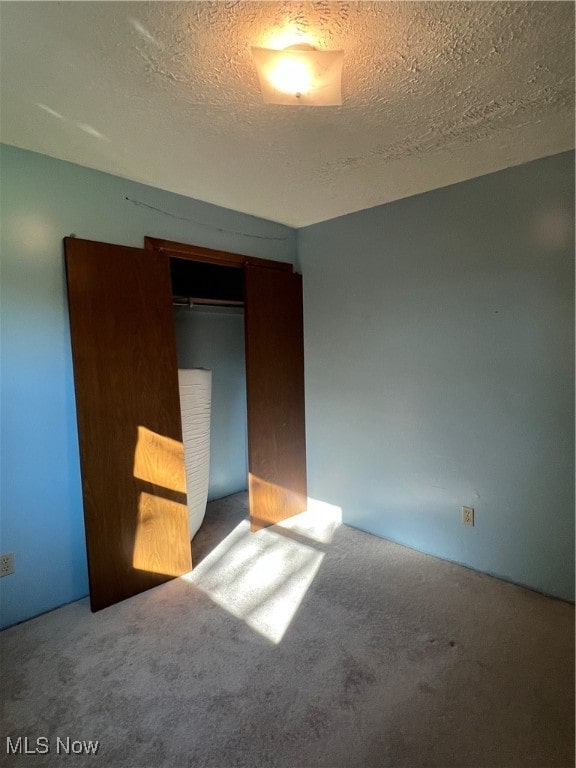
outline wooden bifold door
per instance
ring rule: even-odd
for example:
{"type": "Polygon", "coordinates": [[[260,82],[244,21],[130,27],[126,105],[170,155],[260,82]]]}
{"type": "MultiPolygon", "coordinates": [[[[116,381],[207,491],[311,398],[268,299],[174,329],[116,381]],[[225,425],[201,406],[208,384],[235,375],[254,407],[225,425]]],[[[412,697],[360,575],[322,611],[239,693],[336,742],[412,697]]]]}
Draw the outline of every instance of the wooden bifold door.
{"type": "MultiPolygon", "coordinates": [[[[69,238],[65,242],[68,295],[91,604],[95,611],[190,571],[192,564],[185,481],[170,270],[170,252],[188,247],[148,238],[147,250],[69,238]]],[[[306,488],[301,278],[289,265],[190,247],[189,258],[220,263],[244,271],[250,521],[252,531],[282,520],[306,509],[306,488]]]]}

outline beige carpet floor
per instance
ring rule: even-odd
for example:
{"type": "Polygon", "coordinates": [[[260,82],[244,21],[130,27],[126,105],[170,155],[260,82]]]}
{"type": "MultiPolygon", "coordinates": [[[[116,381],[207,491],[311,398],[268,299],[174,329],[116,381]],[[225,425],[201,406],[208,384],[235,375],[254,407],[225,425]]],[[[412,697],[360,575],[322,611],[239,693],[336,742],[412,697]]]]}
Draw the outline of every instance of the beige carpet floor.
{"type": "Polygon", "coordinates": [[[339,525],[335,511],[323,508],[254,535],[247,530],[245,493],[209,504],[208,522],[194,540],[196,569],[189,575],[93,615],[85,599],[1,632],[3,710],[0,758],[1,766],[104,766],[112,768],[354,768],[557,768],[574,765],[574,606],[339,525]],[[97,755],[71,754],[89,740],[99,742],[97,755]],[[19,744],[46,754],[6,754],[19,744]]]}

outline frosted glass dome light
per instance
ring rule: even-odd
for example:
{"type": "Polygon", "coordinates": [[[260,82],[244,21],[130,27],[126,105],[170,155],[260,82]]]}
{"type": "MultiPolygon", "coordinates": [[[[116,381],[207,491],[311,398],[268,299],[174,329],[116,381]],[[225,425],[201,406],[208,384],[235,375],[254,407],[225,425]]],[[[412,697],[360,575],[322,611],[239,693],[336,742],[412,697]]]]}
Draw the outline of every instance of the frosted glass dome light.
{"type": "Polygon", "coordinates": [[[343,58],[343,50],[334,51],[318,50],[307,44],[298,44],[280,50],[256,47],[252,47],[252,52],[259,77],[264,103],[287,105],[329,106],[342,105],[341,90],[341,78],[343,58]]]}

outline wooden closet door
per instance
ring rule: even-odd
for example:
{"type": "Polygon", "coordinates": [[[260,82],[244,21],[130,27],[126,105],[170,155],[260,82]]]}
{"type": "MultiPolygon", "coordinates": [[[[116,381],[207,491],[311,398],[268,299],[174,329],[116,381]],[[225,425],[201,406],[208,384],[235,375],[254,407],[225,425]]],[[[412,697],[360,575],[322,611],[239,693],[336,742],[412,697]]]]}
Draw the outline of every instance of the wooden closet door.
{"type": "Polygon", "coordinates": [[[168,259],[164,254],[66,237],[65,242],[69,308],[89,574],[91,606],[95,611],[148,589],[191,570],[191,551],[186,495],[174,327],[168,259]]]}
{"type": "Polygon", "coordinates": [[[283,270],[247,265],[245,269],[245,323],[249,480],[249,501],[251,529],[255,531],[304,511],[307,505],[304,397],[303,319],[302,310],[302,276],[283,270]]]}

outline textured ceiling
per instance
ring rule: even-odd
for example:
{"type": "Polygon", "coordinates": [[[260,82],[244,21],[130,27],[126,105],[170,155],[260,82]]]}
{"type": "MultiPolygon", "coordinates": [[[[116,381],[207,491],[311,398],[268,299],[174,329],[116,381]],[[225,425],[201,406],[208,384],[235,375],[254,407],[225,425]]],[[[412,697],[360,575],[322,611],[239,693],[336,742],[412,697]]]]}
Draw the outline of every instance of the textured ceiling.
{"type": "Polygon", "coordinates": [[[4,2],[0,3],[1,41],[1,139],[5,142],[297,227],[435,188],[574,147],[574,4],[568,2],[4,2]],[[320,48],[344,48],[343,106],[322,108],[263,105],[249,46],[266,45],[279,30],[294,30],[320,48]]]}

